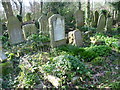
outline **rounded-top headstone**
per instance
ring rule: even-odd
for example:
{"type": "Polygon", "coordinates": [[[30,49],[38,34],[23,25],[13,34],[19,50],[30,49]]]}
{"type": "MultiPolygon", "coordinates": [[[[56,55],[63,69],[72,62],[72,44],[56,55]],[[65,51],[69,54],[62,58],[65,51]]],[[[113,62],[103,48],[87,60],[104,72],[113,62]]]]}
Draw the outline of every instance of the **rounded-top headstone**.
{"type": "Polygon", "coordinates": [[[79,27],[84,26],[84,11],[80,10],[77,10],[74,14],[76,22],[76,27],[79,27]]]}
{"type": "Polygon", "coordinates": [[[112,26],[113,22],[113,21],[112,17],[108,17],[106,21],[106,26],[105,27],[106,31],[111,31],[112,26]]]}
{"type": "Polygon", "coordinates": [[[48,34],[49,30],[48,25],[48,20],[46,15],[42,15],[38,20],[41,33],[42,32],[48,34]]]}
{"type": "Polygon", "coordinates": [[[97,32],[102,32],[100,33],[104,32],[105,25],[106,21],[105,22],[105,17],[102,13],[99,17],[97,25],[97,32]]]}

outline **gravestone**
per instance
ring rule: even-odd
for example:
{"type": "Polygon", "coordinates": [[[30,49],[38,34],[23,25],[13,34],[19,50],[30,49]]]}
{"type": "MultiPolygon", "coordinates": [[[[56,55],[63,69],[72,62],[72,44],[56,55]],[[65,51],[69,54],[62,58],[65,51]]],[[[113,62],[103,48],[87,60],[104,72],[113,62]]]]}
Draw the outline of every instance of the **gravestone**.
{"type": "Polygon", "coordinates": [[[2,24],[0,19],[0,61],[2,61],[6,59],[7,59],[7,58],[3,51],[2,46],[2,24]]]}
{"type": "Polygon", "coordinates": [[[84,11],[80,10],[77,10],[74,14],[76,22],[76,27],[78,28],[84,26],[84,11]]]}
{"type": "Polygon", "coordinates": [[[48,21],[47,16],[43,15],[38,19],[38,20],[40,28],[40,32],[47,34],[49,33],[48,21]]]}
{"type": "Polygon", "coordinates": [[[90,14],[90,26],[95,26],[94,15],[93,11],[91,11],[90,14]]]}
{"type": "Polygon", "coordinates": [[[108,17],[106,21],[105,31],[110,32],[112,27],[113,21],[112,17],[108,17]]]}
{"type": "Polygon", "coordinates": [[[97,27],[97,23],[98,21],[99,15],[98,11],[95,11],[94,16],[95,27],[97,27]]]}
{"type": "Polygon", "coordinates": [[[97,32],[99,32],[103,33],[104,31],[106,20],[105,22],[105,17],[102,13],[99,17],[97,25],[97,32]]]}
{"type": "Polygon", "coordinates": [[[16,44],[20,43],[24,41],[24,38],[23,33],[21,27],[21,22],[14,16],[10,16],[8,19],[7,27],[9,35],[9,40],[11,44],[16,44]]]}
{"type": "Polygon", "coordinates": [[[51,47],[56,47],[57,46],[66,44],[65,33],[65,26],[64,17],[63,17],[58,14],[56,14],[52,15],[49,19],[49,25],[50,35],[51,43],[51,47]]]}
{"type": "Polygon", "coordinates": [[[33,34],[36,34],[37,32],[37,26],[36,28],[35,24],[26,24],[28,25],[24,25],[23,28],[23,32],[25,39],[29,36],[33,34]]]}
{"type": "Polygon", "coordinates": [[[50,18],[54,13],[50,11],[50,12],[47,13],[47,18],[50,18]]]}
{"type": "Polygon", "coordinates": [[[79,30],[75,30],[73,31],[72,31],[68,33],[69,43],[70,44],[77,46],[82,46],[83,45],[83,41],[81,33],[79,30]]]}

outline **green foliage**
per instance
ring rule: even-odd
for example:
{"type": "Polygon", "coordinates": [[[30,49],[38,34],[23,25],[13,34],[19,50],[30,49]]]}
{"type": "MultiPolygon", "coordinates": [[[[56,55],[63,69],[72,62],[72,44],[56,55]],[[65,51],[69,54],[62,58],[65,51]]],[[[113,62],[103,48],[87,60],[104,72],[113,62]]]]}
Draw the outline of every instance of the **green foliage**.
{"type": "Polygon", "coordinates": [[[111,50],[111,48],[107,46],[103,45],[98,45],[100,46],[95,46],[87,47],[84,49],[86,50],[81,53],[80,54],[82,58],[86,61],[90,61],[99,56],[108,56],[110,54],[111,50]]]}
{"type": "Polygon", "coordinates": [[[38,30],[39,28],[39,23],[36,19],[35,24],[36,28],[37,27],[38,30]]]}
{"type": "Polygon", "coordinates": [[[18,20],[21,22],[22,22],[22,16],[21,15],[17,15],[18,20]]]}
{"type": "Polygon", "coordinates": [[[80,55],[78,54],[84,51],[84,49],[82,48],[80,48],[76,46],[70,45],[63,45],[65,46],[61,46],[56,49],[57,50],[60,52],[63,51],[65,51],[70,54],[75,56],[76,55],[80,55]]]}
{"type": "Polygon", "coordinates": [[[68,2],[50,2],[46,3],[46,8],[50,8],[50,9],[53,13],[58,14],[58,13],[61,14],[61,12],[65,7],[66,6],[70,3],[68,2]],[[54,8],[55,7],[57,8],[54,8]]]}
{"type": "Polygon", "coordinates": [[[30,72],[29,70],[25,69],[24,65],[22,65],[24,64],[20,65],[20,67],[22,71],[21,71],[19,76],[18,79],[19,83],[22,87],[23,88],[33,88],[33,87],[38,81],[38,77],[36,73],[34,72],[30,72]]]}
{"type": "Polygon", "coordinates": [[[79,59],[74,57],[75,56],[67,55],[62,55],[58,56],[52,59],[51,62],[49,62],[44,65],[42,65],[44,71],[46,71],[46,72],[54,75],[58,77],[59,77],[64,80],[64,77],[68,77],[66,78],[69,79],[69,80],[75,76],[76,75],[84,75],[84,77],[89,76],[90,76],[90,70],[88,69],[87,68],[84,63],[82,63],[79,59]]]}
{"type": "Polygon", "coordinates": [[[31,13],[26,13],[25,20],[25,21],[29,21],[32,20],[31,15],[31,13]]]}
{"type": "Polygon", "coordinates": [[[0,65],[0,69],[3,71],[1,72],[0,73],[1,74],[5,76],[10,73],[11,73],[13,69],[12,64],[11,62],[4,62],[6,63],[1,63],[0,65]]]}
{"type": "Polygon", "coordinates": [[[120,82],[116,82],[112,83],[108,86],[111,88],[115,89],[119,89],[120,87],[120,82]]]}
{"type": "Polygon", "coordinates": [[[109,3],[113,6],[113,7],[119,11],[120,11],[119,5],[120,7],[120,1],[116,2],[109,3]]]}
{"type": "Polygon", "coordinates": [[[96,29],[96,28],[85,26],[83,26],[83,28],[82,26],[80,30],[83,31],[95,31],[96,29]]]}
{"type": "Polygon", "coordinates": [[[84,48],[80,48],[76,46],[69,45],[65,45],[65,46],[60,47],[56,49],[57,51],[63,53],[64,54],[66,53],[65,52],[69,54],[75,56],[79,58],[84,59],[84,61],[90,61],[97,57],[98,56],[106,56],[110,54],[111,50],[111,48],[105,45],[93,46],[84,48]],[[64,53],[61,51],[65,51],[64,53]]]}
{"type": "Polygon", "coordinates": [[[108,11],[104,9],[105,10],[101,10],[101,14],[105,15],[106,18],[108,11]]]}
{"type": "Polygon", "coordinates": [[[87,52],[88,50],[89,52],[92,51],[98,56],[108,56],[110,54],[111,50],[111,48],[105,45],[101,45],[97,46],[93,46],[85,48],[87,52]]]}
{"type": "Polygon", "coordinates": [[[101,34],[97,34],[93,37],[91,38],[94,38],[95,41],[104,41],[105,43],[105,45],[110,46],[110,47],[118,49],[120,47],[119,44],[118,39],[113,37],[109,37],[105,35],[101,34]]]}
{"type": "Polygon", "coordinates": [[[33,34],[26,39],[36,42],[46,42],[50,41],[50,39],[48,35],[37,34],[33,34]]]}
{"type": "Polygon", "coordinates": [[[96,57],[97,57],[96,53],[94,51],[87,49],[86,50],[80,53],[81,58],[85,60],[84,61],[88,62],[92,60],[96,57]]]}
{"type": "Polygon", "coordinates": [[[93,65],[103,65],[104,61],[105,60],[101,57],[97,57],[91,61],[93,65]]]}
{"type": "MultiPolygon", "coordinates": [[[[60,15],[65,17],[66,27],[67,28],[75,28],[75,18],[73,17],[73,13],[76,9],[76,4],[75,3],[65,2],[47,2],[49,3],[45,3],[47,10],[50,10],[55,14],[60,14],[60,15]],[[55,7],[56,7],[56,8],[55,9],[55,7]]],[[[45,12],[47,13],[46,10],[45,12]]],[[[48,11],[48,12],[49,12],[50,11],[48,11]]]]}

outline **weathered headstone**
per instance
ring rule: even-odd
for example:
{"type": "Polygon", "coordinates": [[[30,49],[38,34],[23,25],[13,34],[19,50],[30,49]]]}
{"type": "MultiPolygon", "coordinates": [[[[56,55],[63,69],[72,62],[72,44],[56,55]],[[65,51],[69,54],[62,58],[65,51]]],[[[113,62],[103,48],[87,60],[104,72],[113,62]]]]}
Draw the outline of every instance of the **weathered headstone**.
{"type": "Polygon", "coordinates": [[[37,32],[37,26],[36,28],[35,24],[26,24],[28,25],[24,25],[23,28],[23,32],[25,39],[29,36],[33,34],[36,34],[37,32]]]}
{"type": "Polygon", "coordinates": [[[72,31],[68,33],[69,43],[70,44],[77,46],[82,46],[83,45],[83,41],[81,33],[79,30],[75,30],[73,31],[72,31]]]}
{"type": "Polygon", "coordinates": [[[105,31],[106,30],[108,32],[110,32],[112,27],[113,21],[112,17],[108,17],[106,21],[105,31]]]}
{"type": "Polygon", "coordinates": [[[78,28],[84,26],[84,11],[80,10],[77,10],[74,15],[75,16],[76,24],[77,29],[78,28]]]}
{"type": "Polygon", "coordinates": [[[94,26],[95,22],[94,21],[94,15],[92,10],[90,13],[90,26],[94,26]]]}
{"type": "Polygon", "coordinates": [[[105,17],[102,13],[99,17],[97,25],[97,32],[102,32],[100,33],[104,32],[105,25],[106,21],[105,22],[105,17]]]}
{"type": "Polygon", "coordinates": [[[98,11],[95,11],[94,16],[95,27],[97,27],[97,23],[98,21],[99,15],[98,11]]]}
{"type": "Polygon", "coordinates": [[[47,18],[51,17],[54,13],[52,12],[48,12],[47,14],[47,18]]]}
{"type": "Polygon", "coordinates": [[[6,55],[4,54],[2,46],[2,24],[0,19],[0,61],[2,61],[6,59],[7,59],[6,55]]]}
{"type": "Polygon", "coordinates": [[[41,32],[47,34],[49,33],[48,21],[47,16],[43,15],[38,19],[40,30],[41,32]]]}
{"type": "Polygon", "coordinates": [[[21,27],[21,22],[14,16],[10,16],[8,19],[7,30],[8,28],[9,36],[9,40],[11,44],[16,44],[24,41],[24,38],[23,33],[21,27]]]}
{"type": "Polygon", "coordinates": [[[55,47],[61,45],[66,44],[65,33],[65,26],[64,17],[63,17],[58,14],[56,14],[52,15],[49,19],[49,25],[50,35],[51,43],[51,47],[55,47]]]}

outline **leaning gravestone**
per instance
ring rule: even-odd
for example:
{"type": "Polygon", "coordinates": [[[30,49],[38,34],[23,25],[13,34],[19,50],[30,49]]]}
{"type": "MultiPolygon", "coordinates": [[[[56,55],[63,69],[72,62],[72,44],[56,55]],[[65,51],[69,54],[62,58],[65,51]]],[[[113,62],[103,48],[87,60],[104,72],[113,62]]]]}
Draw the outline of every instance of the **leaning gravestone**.
{"type": "Polygon", "coordinates": [[[108,17],[106,21],[105,31],[106,30],[108,32],[110,32],[112,27],[113,21],[112,17],[108,17]]]}
{"type": "Polygon", "coordinates": [[[75,16],[76,24],[77,29],[78,28],[84,26],[84,11],[80,10],[77,10],[74,15],[75,16]]]}
{"type": "Polygon", "coordinates": [[[4,53],[2,47],[2,23],[0,19],[0,61],[2,61],[8,58],[6,56],[4,53]]]}
{"type": "Polygon", "coordinates": [[[9,40],[11,44],[16,44],[24,41],[24,38],[23,33],[21,27],[21,22],[14,16],[10,16],[8,19],[7,29],[8,29],[9,36],[9,40]]]}
{"type": "Polygon", "coordinates": [[[51,43],[51,47],[56,47],[57,46],[66,44],[65,33],[65,25],[64,18],[58,14],[56,14],[52,15],[49,19],[49,25],[50,35],[51,43]]]}
{"type": "Polygon", "coordinates": [[[97,23],[98,21],[99,15],[98,11],[95,11],[94,16],[95,27],[97,27],[97,23]]]}
{"type": "Polygon", "coordinates": [[[29,36],[33,34],[36,34],[37,32],[37,26],[36,28],[35,24],[26,24],[28,25],[24,25],[23,28],[23,32],[25,39],[29,36]]]}
{"type": "Polygon", "coordinates": [[[38,20],[40,28],[40,31],[46,34],[50,33],[49,32],[48,21],[47,16],[43,15],[38,19],[38,20]]]}
{"type": "Polygon", "coordinates": [[[100,33],[104,32],[105,25],[106,21],[105,22],[105,17],[102,13],[99,17],[97,25],[97,32],[102,32],[100,33]]]}
{"type": "Polygon", "coordinates": [[[83,45],[83,41],[81,33],[79,30],[75,30],[73,31],[72,31],[68,33],[69,43],[70,44],[77,46],[82,46],[83,45]]]}

